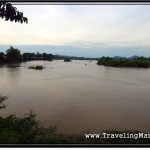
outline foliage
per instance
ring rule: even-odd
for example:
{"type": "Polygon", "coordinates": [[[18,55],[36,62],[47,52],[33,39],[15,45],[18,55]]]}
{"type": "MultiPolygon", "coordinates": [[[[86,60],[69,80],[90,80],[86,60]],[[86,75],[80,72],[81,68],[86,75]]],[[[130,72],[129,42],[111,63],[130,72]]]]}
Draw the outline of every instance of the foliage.
{"type": "MultiPolygon", "coordinates": [[[[148,138],[144,139],[140,138],[135,139],[131,138],[125,138],[127,139],[119,138],[85,138],[85,134],[79,135],[73,135],[59,134],[56,132],[56,128],[55,126],[43,127],[40,123],[36,118],[36,116],[31,110],[30,113],[25,115],[27,116],[21,118],[14,115],[9,115],[8,117],[4,118],[0,116],[0,143],[3,144],[148,144],[150,143],[150,139],[148,138]]],[[[126,133],[126,134],[130,133],[137,134],[141,132],[135,131],[119,131],[113,130],[111,131],[105,131],[105,133],[110,134],[122,134],[126,133]]],[[[0,104],[4,102],[7,98],[8,97],[2,96],[0,98],[1,99],[0,104]]]]}
{"type": "MultiPolygon", "coordinates": [[[[27,144],[40,143],[40,141],[42,138],[46,139],[44,138],[45,132],[46,129],[47,135],[49,135],[53,135],[55,131],[55,127],[51,127],[47,128],[42,127],[36,119],[34,114],[31,111],[29,115],[22,118],[16,117],[15,115],[11,115],[5,118],[0,117],[0,143],[5,144],[16,144],[14,143],[27,144]]],[[[49,136],[49,140],[52,138],[49,136]]]]}
{"type": "Polygon", "coordinates": [[[26,52],[22,54],[22,58],[24,61],[28,60],[32,60],[32,57],[34,57],[34,53],[26,53],[26,52]]]}
{"type": "Polygon", "coordinates": [[[150,67],[150,59],[142,57],[140,57],[136,59],[115,59],[108,57],[102,57],[98,60],[97,64],[100,65],[108,66],[119,67],[133,67],[142,68],[146,68],[150,67]]]}
{"type": "Polygon", "coordinates": [[[9,21],[8,20],[22,23],[25,22],[23,23],[28,23],[28,19],[27,18],[23,16],[23,13],[18,11],[16,7],[13,7],[11,3],[2,1],[0,3],[0,18],[5,19],[5,21],[9,21]]]}
{"type": "Polygon", "coordinates": [[[0,57],[1,57],[5,54],[3,52],[0,52],[0,57]]]}
{"type": "MultiPolygon", "coordinates": [[[[0,143],[3,144],[149,144],[150,140],[149,138],[145,139],[139,138],[138,139],[128,138],[124,139],[120,138],[85,138],[84,134],[80,135],[74,135],[58,134],[56,131],[56,127],[44,127],[40,125],[39,121],[36,120],[36,116],[31,112],[29,115],[22,118],[16,117],[15,115],[11,115],[5,118],[0,117],[0,143]]],[[[131,133],[136,134],[141,132],[133,131],[107,131],[104,133],[111,134],[118,134],[131,133]]]]}
{"type": "Polygon", "coordinates": [[[23,53],[22,56],[23,61],[32,60],[53,60],[54,56],[55,55],[44,53],[42,54],[38,52],[35,54],[36,53],[31,53],[27,52],[29,53],[23,53]]]}
{"type": "Polygon", "coordinates": [[[72,61],[68,58],[64,59],[64,62],[70,62],[72,61]]]}
{"type": "Polygon", "coordinates": [[[49,61],[53,60],[54,56],[55,55],[43,53],[43,59],[45,60],[49,60],[49,61]]]}
{"type": "Polygon", "coordinates": [[[21,57],[20,50],[16,49],[11,46],[10,49],[9,48],[6,52],[7,59],[9,63],[10,61],[11,63],[14,62],[20,62],[21,61],[21,57]]]}
{"type": "Polygon", "coordinates": [[[7,107],[5,106],[7,105],[3,104],[6,99],[8,99],[8,97],[6,96],[0,96],[0,109],[7,107]]]}
{"type": "Polygon", "coordinates": [[[2,52],[0,52],[0,63],[6,63],[7,58],[6,57],[4,53],[2,52]]]}
{"type": "Polygon", "coordinates": [[[40,65],[34,65],[36,66],[32,65],[34,66],[29,66],[28,69],[33,69],[40,70],[44,69],[44,67],[40,65]]]}

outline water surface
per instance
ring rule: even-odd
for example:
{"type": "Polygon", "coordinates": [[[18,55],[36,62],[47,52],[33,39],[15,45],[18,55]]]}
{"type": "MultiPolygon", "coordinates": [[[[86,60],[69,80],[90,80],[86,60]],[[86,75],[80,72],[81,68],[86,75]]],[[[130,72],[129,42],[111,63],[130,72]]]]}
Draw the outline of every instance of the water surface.
{"type": "Polygon", "coordinates": [[[47,125],[57,125],[58,131],[62,133],[73,134],[77,134],[89,131],[97,133],[101,131],[114,129],[119,130],[138,130],[147,132],[150,131],[150,69],[123,68],[105,67],[96,65],[96,61],[88,62],[90,61],[80,61],[64,62],[60,60],[50,62],[46,61],[34,61],[11,65],[3,65],[0,69],[0,93],[4,95],[8,95],[7,106],[6,110],[1,110],[0,113],[4,116],[11,114],[15,114],[22,117],[24,114],[28,114],[31,108],[37,115],[38,120],[39,119],[47,125]],[[28,66],[33,65],[33,64],[38,65],[38,64],[42,65],[46,68],[42,70],[36,70],[28,69],[28,66]]]}

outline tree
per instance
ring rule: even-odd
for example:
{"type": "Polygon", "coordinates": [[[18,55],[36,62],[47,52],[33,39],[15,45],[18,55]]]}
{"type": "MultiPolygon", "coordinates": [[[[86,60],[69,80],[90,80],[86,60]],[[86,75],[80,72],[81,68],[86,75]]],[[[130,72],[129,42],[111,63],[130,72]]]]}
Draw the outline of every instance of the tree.
{"type": "Polygon", "coordinates": [[[6,62],[6,58],[7,59],[4,53],[2,52],[0,52],[0,64],[6,62]]]}
{"type": "Polygon", "coordinates": [[[22,54],[22,57],[24,61],[29,60],[33,59],[31,58],[34,57],[34,53],[28,53],[30,52],[26,53],[26,52],[22,54]]]}
{"type": "Polygon", "coordinates": [[[13,7],[11,3],[2,1],[1,3],[0,1],[0,18],[5,19],[5,21],[9,21],[8,20],[17,22],[24,23],[22,22],[28,23],[28,19],[22,15],[24,14],[23,13],[18,11],[16,7],[13,7]]]}
{"type": "Polygon", "coordinates": [[[2,103],[9,97],[5,96],[0,96],[0,109],[7,107],[6,106],[6,105],[2,103]]]}
{"type": "Polygon", "coordinates": [[[43,59],[46,60],[52,60],[54,56],[55,55],[45,53],[41,54],[43,55],[43,59]]]}
{"type": "Polygon", "coordinates": [[[7,60],[10,62],[17,62],[21,61],[21,55],[19,50],[14,48],[11,46],[10,49],[9,48],[6,52],[7,60]]]}

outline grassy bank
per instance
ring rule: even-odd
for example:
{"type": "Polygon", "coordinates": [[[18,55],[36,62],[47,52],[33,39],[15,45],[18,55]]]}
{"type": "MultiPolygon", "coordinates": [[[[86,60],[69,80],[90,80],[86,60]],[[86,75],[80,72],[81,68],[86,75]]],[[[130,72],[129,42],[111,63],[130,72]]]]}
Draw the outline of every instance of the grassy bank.
{"type": "MultiPolygon", "coordinates": [[[[145,139],[139,138],[140,139],[135,139],[127,138],[129,139],[117,138],[85,138],[85,135],[70,135],[60,134],[56,133],[56,127],[50,127],[46,128],[40,125],[39,121],[37,121],[34,114],[30,113],[28,116],[21,118],[16,117],[15,115],[11,115],[5,118],[0,117],[0,143],[3,144],[148,144],[150,143],[150,139],[145,139]]],[[[107,131],[104,133],[112,134],[116,134],[116,133],[120,134],[127,133],[138,133],[140,132],[128,131],[107,131]]]]}
{"type": "MultiPolygon", "coordinates": [[[[150,138],[144,138],[146,139],[138,138],[137,139],[131,138],[94,138],[88,137],[90,138],[85,138],[85,134],[77,135],[58,134],[57,131],[56,133],[57,129],[55,126],[44,127],[39,123],[41,122],[36,119],[36,116],[31,110],[30,113],[21,118],[16,116],[17,115],[8,115],[10,116],[4,118],[0,116],[0,144],[150,144],[150,138]]],[[[132,133],[137,134],[140,132],[136,131],[105,131],[105,133],[110,134],[117,134],[132,133]]],[[[8,98],[4,96],[0,96],[0,107],[1,109],[7,107],[4,103],[4,101],[8,98]]]]}

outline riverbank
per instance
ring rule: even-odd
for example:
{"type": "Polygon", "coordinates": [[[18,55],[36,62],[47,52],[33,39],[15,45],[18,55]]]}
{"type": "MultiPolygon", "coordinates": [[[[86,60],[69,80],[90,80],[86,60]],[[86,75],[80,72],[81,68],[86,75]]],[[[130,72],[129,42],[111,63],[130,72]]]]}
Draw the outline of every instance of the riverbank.
{"type": "Polygon", "coordinates": [[[99,59],[97,63],[99,65],[109,66],[116,67],[127,67],[142,68],[150,68],[150,59],[148,58],[140,57],[136,59],[116,59],[108,57],[103,57],[99,59]]]}
{"type": "Polygon", "coordinates": [[[40,122],[36,120],[35,113],[34,115],[31,111],[28,116],[21,118],[16,117],[15,115],[11,115],[5,118],[0,117],[0,143],[3,144],[108,144],[106,145],[113,144],[149,144],[150,142],[150,138],[142,136],[143,133],[142,133],[138,131],[116,131],[118,130],[107,131],[103,132],[101,138],[96,137],[95,135],[90,137],[90,133],[86,133],[81,135],[74,135],[60,134],[56,133],[57,129],[58,128],[54,127],[50,126],[51,127],[46,128],[40,125],[40,122]]]}
{"type": "MultiPolygon", "coordinates": [[[[36,116],[31,110],[30,113],[23,117],[18,117],[15,115],[10,115],[6,117],[1,117],[0,115],[0,143],[3,144],[109,144],[149,144],[150,142],[150,135],[148,134],[137,131],[122,131],[116,130],[104,131],[103,133],[91,134],[89,133],[91,132],[85,132],[84,134],[74,135],[70,135],[57,133],[57,127],[55,126],[43,127],[45,126],[41,125],[40,121],[36,119],[36,116]]],[[[9,97],[5,96],[1,96],[0,99],[0,109],[2,109],[6,107],[5,103],[4,105],[5,100],[9,97]]]]}

